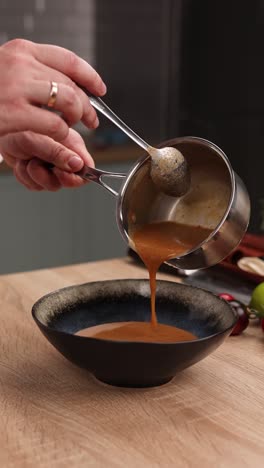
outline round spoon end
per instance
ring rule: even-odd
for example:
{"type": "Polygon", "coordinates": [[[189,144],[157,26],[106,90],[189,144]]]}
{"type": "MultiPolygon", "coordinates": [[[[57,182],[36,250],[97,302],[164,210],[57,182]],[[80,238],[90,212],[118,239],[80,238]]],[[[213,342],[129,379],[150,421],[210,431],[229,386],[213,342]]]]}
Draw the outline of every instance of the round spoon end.
{"type": "Polygon", "coordinates": [[[175,148],[170,148],[168,147],[151,154],[152,159],[151,164],[151,177],[155,185],[164,193],[170,196],[180,197],[186,194],[190,187],[191,180],[189,167],[187,162],[182,153],[175,148]]]}

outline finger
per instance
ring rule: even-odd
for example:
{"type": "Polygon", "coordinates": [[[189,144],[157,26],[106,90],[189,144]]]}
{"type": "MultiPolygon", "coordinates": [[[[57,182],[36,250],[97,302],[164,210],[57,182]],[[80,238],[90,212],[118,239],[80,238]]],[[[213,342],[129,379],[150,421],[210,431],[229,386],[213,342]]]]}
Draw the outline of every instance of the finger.
{"type": "Polygon", "coordinates": [[[44,135],[37,134],[29,131],[10,134],[5,137],[2,141],[2,145],[1,150],[4,156],[4,157],[9,156],[10,163],[12,163],[11,156],[16,162],[16,159],[27,160],[37,157],[42,160],[69,172],[78,171],[82,169],[84,162],[93,167],[93,161],[86,148],[81,136],[75,131],[70,128],[70,138],[63,140],[63,144],[56,142],[51,138],[44,135]]]}
{"type": "Polygon", "coordinates": [[[67,81],[68,79],[67,85],[71,87],[79,97],[82,103],[83,108],[83,112],[81,120],[88,128],[91,128],[96,129],[99,125],[99,121],[98,116],[96,111],[92,105],[87,95],[82,89],[73,82],[70,78],[66,77],[67,81]]]}
{"type": "Polygon", "coordinates": [[[29,185],[24,183],[24,182],[17,173],[16,170],[15,166],[13,170],[14,175],[19,183],[20,183],[29,190],[33,190],[32,189],[29,185]]]}
{"type": "MultiPolygon", "coordinates": [[[[7,161],[12,165],[12,159],[14,163],[18,159],[22,159],[26,160],[32,158],[31,148],[27,149],[27,140],[26,135],[32,132],[18,132],[16,133],[10,133],[6,135],[0,139],[0,145],[2,153],[7,161]]],[[[43,138],[43,135],[40,136],[43,138]]]]}
{"type": "Polygon", "coordinates": [[[65,146],[65,144],[54,141],[53,139],[43,135],[36,134],[32,132],[24,132],[18,135],[14,135],[14,139],[19,139],[19,147],[26,153],[27,157],[26,159],[32,159],[34,156],[63,170],[70,172],[76,172],[82,169],[85,160],[81,155],[84,154],[84,150],[78,153],[79,147],[75,148],[73,144],[69,147],[65,146]]]}
{"type": "Polygon", "coordinates": [[[4,156],[4,160],[7,165],[12,168],[14,168],[14,167],[16,163],[16,158],[12,156],[5,153],[4,156]]]}
{"type": "Polygon", "coordinates": [[[35,58],[44,64],[52,68],[61,72],[80,84],[86,88],[92,93],[96,95],[101,96],[106,93],[106,86],[97,72],[84,60],[72,52],[59,46],[39,44],[33,44],[32,48],[35,58]]]}
{"type": "MultiPolygon", "coordinates": [[[[69,126],[73,125],[78,122],[83,118],[84,112],[83,103],[80,98],[79,95],[74,88],[63,83],[58,83],[58,90],[54,105],[54,108],[62,113],[64,118],[69,126]]],[[[29,82],[28,88],[26,92],[26,96],[30,102],[36,104],[47,105],[49,100],[51,88],[51,83],[47,81],[34,80],[34,81],[29,82]]],[[[98,126],[98,119],[95,111],[91,112],[85,113],[88,127],[95,128],[98,126]]]]}
{"type": "Polygon", "coordinates": [[[56,191],[61,188],[61,183],[53,172],[44,166],[42,162],[39,159],[35,158],[29,161],[27,165],[27,171],[29,175],[34,182],[42,187],[47,190],[52,191],[56,191]]]}
{"type": "Polygon", "coordinates": [[[61,170],[57,168],[54,168],[53,171],[62,186],[66,188],[76,188],[84,185],[89,182],[84,180],[82,178],[75,174],[71,174],[67,172],[61,170]]]}
{"type": "Polygon", "coordinates": [[[88,97],[81,88],[79,88],[76,84],[71,81],[71,87],[72,85],[78,94],[80,99],[81,99],[83,106],[83,115],[81,119],[84,125],[90,128],[96,129],[99,125],[99,119],[96,111],[92,105],[88,97]]]}
{"type": "Polygon", "coordinates": [[[19,109],[17,109],[16,114],[16,133],[22,131],[26,131],[30,129],[33,132],[41,134],[46,135],[57,141],[63,140],[68,134],[69,128],[65,121],[60,117],[56,114],[40,108],[28,104],[19,109]]]}
{"type": "Polygon", "coordinates": [[[14,171],[15,175],[19,182],[23,184],[26,187],[31,190],[39,191],[43,190],[43,187],[41,186],[33,180],[30,176],[27,171],[27,164],[29,164],[25,161],[17,160],[15,165],[14,167],[14,171]]]}
{"type": "Polygon", "coordinates": [[[68,78],[69,82],[68,81],[68,86],[72,87],[74,90],[78,95],[80,100],[81,100],[83,107],[83,114],[81,120],[88,128],[91,128],[96,129],[99,125],[99,121],[98,116],[96,111],[92,105],[88,97],[82,89],[76,85],[73,81],[68,78]]]}
{"type": "MultiPolygon", "coordinates": [[[[62,113],[64,118],[69,126],[73,125],[78,122],[79,122],[83,114],[83,110],[82,103],[79,98],[79,96],[75,93],[73,89],[62,83],[58,83],[58,89],[54,104],[54,108],[62,113]]],[[[47,106],[50,98],[51,86],[51,82],[47,81],[36,80],[28,82],[28,88],[26,92],[27,97],[31,103],[36,104],[47,106]]]]}
{"type": "Polygon", "coordinates": [[[94,161],[87,149],[84,141],[79,133],[73,129],[69,129],[69,132],[67,136],[61,143],[62,144],[82,157],[84,163],[90,167],[94,167],[94,161]]]}
{"type": "MultiPolygon", "coordinates": [[[[42,76],[42,78],[47,80],[50,84],[51,80],[57,82],[58,84],[63,83],[67,85],[73,89],[77,94],[82,103],[83,109],[83,114],[81,119],[84,124],[90,128],[95,128],[99,125],[99,121],[95,110],[91,104],[89,99],[82,89],[77,86],[70,78],[57,70],[55,70],[45,65],[41,64],[37,62],[39,66],[39,76],[42,76]]],[[[46,102],[48,102],[48,98],[46,102]]]]}

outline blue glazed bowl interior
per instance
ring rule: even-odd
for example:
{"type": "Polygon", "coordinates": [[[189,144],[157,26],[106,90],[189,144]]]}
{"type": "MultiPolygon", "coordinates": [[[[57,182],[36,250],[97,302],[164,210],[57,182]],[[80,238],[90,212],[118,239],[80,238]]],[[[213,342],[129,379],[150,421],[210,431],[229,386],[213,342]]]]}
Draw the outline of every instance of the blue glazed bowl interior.
{"type": "Polygon", "coordinates": [[[133,321],[150,321],[150,299],[149,282],[145,280],[116,280],[114,281],[103,281],[74,286],[53,292],[42,298],[33,306],[33,317],[43,334],[66,358],[78,365],[86,368],[102,381],[116,385],[135,386],[146,386],[157,385],[169,380],[179,371],[197,362],[218,347],[230,333],[237,320],[232,308],[224,301],[204,290],[172,282],[162,281],[157,282],[156,304],[158,321],[163,324],[179,327],[197,336],[197,340],[184,342],[162,343],[147,343],[116,341],[76,336],[75,333],[84,328],[106,323],[133,321]]]}

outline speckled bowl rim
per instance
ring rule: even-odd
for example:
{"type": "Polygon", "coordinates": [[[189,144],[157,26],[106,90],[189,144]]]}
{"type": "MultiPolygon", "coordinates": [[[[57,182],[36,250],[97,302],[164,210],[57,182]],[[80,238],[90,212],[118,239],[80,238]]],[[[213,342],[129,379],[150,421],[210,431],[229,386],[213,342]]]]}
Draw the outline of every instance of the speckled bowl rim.
{"type": "Polygon", "coordinates": [[[217,296],[208,290],[190,285],[164,280],[157,280],[157,285],[164,285],[172,286],[176,288],[183,288],[187,290],[198,291],[204,293],[218,302],[226,306],[226,310],[233,315],[233,323],[225,329],[207,336],[191,340],[175,342],[153,342],[137,341],[115,340],[81,336],[74,333],[58,330],[43,323],[37,316],[39,308],[43,306],[48,299],[56,296],[63,291],[69,291],[74,289],[88,286],[91,288],[99,283],[107,284],[112,283],[118,283],[118,284],[131,282],[140,283],[148,283],[148,279],[139,279],[123,278],[125,279],[103,280],[83,283],[72,285],[57,289],[46,294],[38,299],[32,306],[32,316],[36,323],[46,330],[55,332],[63,336],[71,336],[78,340],[88,340],[92,342],[96,341],[97,342],[111,343],[117,345],[134,345],[132,346],[144,345],[149,347],[153,346],[179,346],[184,344],[188,344],[202,342],[225,334],[229,331],[231,332],[236,324],[238,319],[237,315],[230,305],[223,299],[217,296]]]}

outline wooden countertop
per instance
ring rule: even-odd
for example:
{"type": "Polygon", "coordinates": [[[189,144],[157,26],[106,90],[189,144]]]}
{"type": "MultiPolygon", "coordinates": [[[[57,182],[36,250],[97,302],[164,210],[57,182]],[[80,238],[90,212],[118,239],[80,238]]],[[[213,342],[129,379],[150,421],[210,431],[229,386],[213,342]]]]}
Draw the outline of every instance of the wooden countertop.
{"type": "MultiPolygon", "coordinates": [[[[146,271],[127,258],[2,276],[0,280],[1,313],[0,368],[0,419],[1,423],[0,440],[0,466],[4,468],[13,467],[21,468],[86,467],[126,467],[130,468],[153,467],[253,468],[262,467],[264,460],[264,335],[259,327],[250,326],[242,336],[229,338],[216,352],[201,362],[179,374],[172,382],[164,386],[151,389],[121,389],[100,384],[85,371],[74,366],[61,356],[43,337],[31,318],[31,307],[39,297],[55,289],[74,284],[101,279],[147,277],[146,271]]],[[[160,278],[175,280],[172,276],[160,274],[160,278]]]]}

